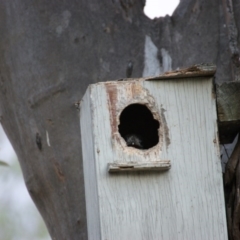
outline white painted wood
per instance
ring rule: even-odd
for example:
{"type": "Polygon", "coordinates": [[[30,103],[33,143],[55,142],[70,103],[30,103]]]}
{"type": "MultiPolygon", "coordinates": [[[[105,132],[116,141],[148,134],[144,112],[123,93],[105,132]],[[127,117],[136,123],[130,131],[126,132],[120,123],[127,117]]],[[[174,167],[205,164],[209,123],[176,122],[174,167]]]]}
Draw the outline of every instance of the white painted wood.
{"type": "Polygon", "coordinates": [[[212,78],[189,78],[175,80],[153,81],[136,81],[108,82],[91,85],[84,96],[81,109],[81,123],[82,141],[86,195],[89,239],[126,240],[132,239],[141,240],[195,239],[199,240],[216,239],[221,240],[227,238],[226,222],[221,167],[219,156],[219,145],[217,132],[215,99],[212,93],[212,78]],[[155,118],[160,120],[161,124],[159,132],[160,140],[159,145],[147,150],[141,150],[126,146],[124,139],[118,134],[119,115],[126,106],[133,103],[139,103],[147,105],[152,112],[155,118]],[[112,174],[108,172],[108,164],[139,162],[137,163],[153,162],[167,159],[171,160],[171,169],[163,172],[138,172],[116,173],[112,174]]]}
{"type": "Polygon", "coordinates": [[[100,220],[99,204],[98,200],[97,177],[96,170],[95,153],[93,133],[92,129],[94,129],[92,116],[91,95],[91,86],[90,86],[83,99],[81,103],[80,119],[81,127],[81,136],[84,136],[84,140],[82,142],[82,153],[84,161],[84,183],[86,195],[85,193],[86,205],[87,217],[88,239],[101,239],[100,220]]]}
{"type": "Polygon", "coordinates": [[[108,172],[122,172],[126,171],[130,172],[137,171],[165,171],[170,169],[171,165],[170,161],[168,160],[164,160],[166,161],[145,162],[140,162],[142,163],[136,162],[129,162],[125,163],[119,162],[108,163],[108,172]]]}

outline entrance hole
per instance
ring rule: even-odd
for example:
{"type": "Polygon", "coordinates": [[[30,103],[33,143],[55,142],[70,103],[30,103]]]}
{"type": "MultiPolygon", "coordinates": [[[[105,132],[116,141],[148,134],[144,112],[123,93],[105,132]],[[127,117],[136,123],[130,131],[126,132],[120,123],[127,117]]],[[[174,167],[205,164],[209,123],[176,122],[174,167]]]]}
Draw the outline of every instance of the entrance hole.
{"type": "Polygon", "coordinates": [[[120,135],[123,137],[126,142],[127,146],[132,147],[140,149],[148,149],[158,144],[159,140],[158,130],[160,126],[159,121],[155,120],[151,112],[145,105],[139,104],[131,104],[125,108],[122,112],[120,116],[120,123],[118,127],[120,135]]]}

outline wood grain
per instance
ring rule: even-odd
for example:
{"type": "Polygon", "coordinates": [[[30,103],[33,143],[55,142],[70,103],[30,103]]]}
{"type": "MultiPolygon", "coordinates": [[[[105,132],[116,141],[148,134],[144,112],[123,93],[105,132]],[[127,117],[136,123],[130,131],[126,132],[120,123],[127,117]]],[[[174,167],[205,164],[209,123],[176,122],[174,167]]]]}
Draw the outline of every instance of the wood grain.
{"type": "Polygon", "coordinates": [[[170,169],[171,165],[170,161],[168,160],[164,161],[146,162],[137,163],[139,162],[130,162],[124,163],[118,162],[108,163],[108,172],[124,172],[129,171],[127,172],[142,171],[165,171],[170,169]]]}
{"type": "Polygon", "coordinates": [[[153,240],[166,239],[227,239],[227,233],[221,168],[219,156],[219,146],[217,130],[216,102],[212,94],[212,78],[200,78],[175,80],[153,81],[134,80],[130,81],[99,83],[91,86],[83,99],[83,107],[81,111],[81,127],[85,132],[82,136],[82,140],[87,142],[83,149],[84,172],[86,185],[88,229],[89,239],[110,239],[119,240],[135,239],[142,240],[149,239],[153,240]],[[126,106],[133,103],[145,104],[151,111],[154,117],[160,121],[159,142],[157,146],[146,150],[141,150],[127,147],[125,141],[118,133],[119,115],[126,106]],[[116,174],[108,174],[108,162],[117,160],[122,163],[137,162],[141,163],[167,159],[171,159],[171,170],[163,172],[136,172],[116,174]],[[86,124],[92,121],[91,126],[86,124]],[[98,235],[100,227],[102,232],[98,235]],[[91,106],[91,110],[85,109],[91,106]]]}

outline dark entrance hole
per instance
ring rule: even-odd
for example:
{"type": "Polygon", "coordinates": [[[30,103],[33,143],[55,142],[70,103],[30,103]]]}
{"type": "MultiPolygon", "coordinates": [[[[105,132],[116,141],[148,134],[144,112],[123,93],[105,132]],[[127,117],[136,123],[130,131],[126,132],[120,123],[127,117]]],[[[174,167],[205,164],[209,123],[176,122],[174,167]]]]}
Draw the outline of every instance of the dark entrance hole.
{"type": "Polygon", "coordinates": [[[134,147],[140,149],[148,149],[158,144],[159,141],[158,130],[160,126],[159,121],[155,120],[151,112],[145,105],[139,104],[131,104],[125,108],[122,112],[120,116],[120,123],[118,127],[120,135],[125,139],[126,143],[129,147],[134,147]]]}

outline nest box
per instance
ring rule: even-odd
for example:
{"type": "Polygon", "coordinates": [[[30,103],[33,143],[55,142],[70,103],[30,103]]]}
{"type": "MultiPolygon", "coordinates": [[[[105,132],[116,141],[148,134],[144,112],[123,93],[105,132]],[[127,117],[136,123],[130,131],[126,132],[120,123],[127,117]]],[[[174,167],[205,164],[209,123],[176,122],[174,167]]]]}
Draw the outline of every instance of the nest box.
{"type": "Polygon", "coordinates": [[[88,239],[119,240],[200,239],[227,239],[227,234],[224,199],[217,126],[216,101],[213,86],[213,71],[206,70],[201,72],[187,71],[174,72],[155,78],[102,82],[90,85],[87,90],[81,102],[80,120],[81,130],[86,201],[88,231],[88,239]]]}

